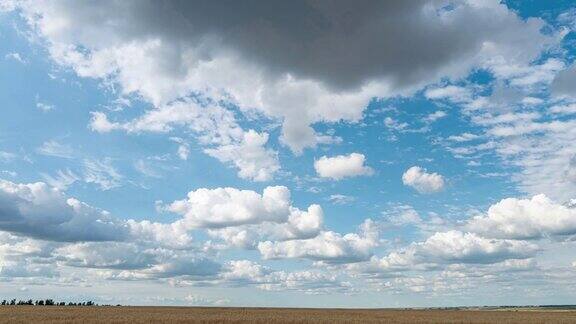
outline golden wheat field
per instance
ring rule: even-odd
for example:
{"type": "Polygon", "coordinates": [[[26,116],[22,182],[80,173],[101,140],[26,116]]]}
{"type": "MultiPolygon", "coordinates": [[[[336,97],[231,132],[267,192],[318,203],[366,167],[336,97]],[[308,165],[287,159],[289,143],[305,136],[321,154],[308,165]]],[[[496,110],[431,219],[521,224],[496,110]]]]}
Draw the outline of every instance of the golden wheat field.
{"type": "Polygon", "coordinates": [[[576,323],[576,311],[546,310],[382,310],[324,309],[289,309],[267,308],[212,308],[190,307],[61,307],[54,306],[45,307],[8,306],[0,308],[0,323],[7,323],[523,323],[527,324],[536,323],[576,323]]]}

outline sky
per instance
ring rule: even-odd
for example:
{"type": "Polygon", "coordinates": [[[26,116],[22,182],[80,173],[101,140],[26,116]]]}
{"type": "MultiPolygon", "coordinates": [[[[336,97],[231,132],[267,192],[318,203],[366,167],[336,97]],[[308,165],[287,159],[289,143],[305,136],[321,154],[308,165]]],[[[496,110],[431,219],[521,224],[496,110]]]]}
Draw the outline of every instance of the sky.
{"type": "Polygon", "coordinates": [[[0,298],[51,298],[64,301],[91,300],[101,304],[311,307],[400,307],[494,305],[572,304],[576,293],[576,1],[423,0],[419,1],[182,1],[172,0],[38,1],[0,0],[0,298]]]}

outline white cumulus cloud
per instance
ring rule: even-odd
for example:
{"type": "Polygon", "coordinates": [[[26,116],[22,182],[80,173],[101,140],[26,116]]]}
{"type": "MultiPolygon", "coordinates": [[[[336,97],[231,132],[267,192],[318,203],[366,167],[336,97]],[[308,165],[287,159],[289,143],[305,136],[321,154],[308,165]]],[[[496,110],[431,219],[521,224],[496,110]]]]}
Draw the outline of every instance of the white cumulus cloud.
{"type": "Polygon", "coordinates": [[[428,173],[427,170],[417,166],[413,166],[406,171],[403,175],[402,180],[404,184],[413,188],[420,193],[426,194],[438,192],[443,190],[445,186],[445,181],[443,176],[437,173],[428,173]]]}
{"type": "MultiPolygon", "coordinates": [[[[262,223],[266,222],[275,223],[286,223],[290,221],[297,227],[302,223],[301,227],[306,227],[306,218],[300,219],[301,211],[291,206],[290,191],[285,186],[276,186],[274,187],[266,187],[261,194],[251,190],[241,190],[234,188],[223,188],[209,189],[203,188],[189,192],[186,199],[175,201],[167,206],[167,210],[182,215],[184,223],[193,228],[220,228],[262,223]]],[[[314,214],[321,213],[321,207],[312,207],[314,214]]]]}
{"type": "Polygon", "coordinates": [[[368,264],[358,266],[369,271],[388,271],[414,269],[424,269],[431,266],[455,264],[492,264],[507,260],[531,258],[540,250],[537,245],[525,241],[509,240],[502,240],[486,238],[473,233],[465,233],[460,231],[453,230],[445,232],[437,232],[422,242],[414,242],[407,247],[393,252],[382,258],[373,257],[368,264]]]}
{"type": "Polygon", "coordinates": [[[571,235],[576,234],[576,209],[556,203],[546,196],[541,194],[528,199],[507,198],[491,206],[486,215],[478,216],[471,219],[468,224],[468,229],[479,233],[487,237],[518,239],[534,239],[549,236],[571,235]]]}
{"type": "Polygon", "coordinates": [[[373,169],[365,165],[365,155],[358,153],[352,153],[348,155],[341,155],[330,157],[324,156],[314,162],[314,167],[318,175],[323,178],[329,178],[335,180],[340,180],[347,177],[365,176],[369,176],[374,173],[373,169]]]}
{"type": "Polygon", "coordinates": [[[258,244],[258,249],[264,259],[304,258],[329,263],[346,263],[363,261],[368,259],[372,254],[372,249],[378,245],[378,231],[375,224],[372,220],[368,219],[360,226],[360,234],[350,233],[343,235],[330,231],[324,231],[314,238],[302,240],[293,240],[278,242],[266,241],[258,244]]]}

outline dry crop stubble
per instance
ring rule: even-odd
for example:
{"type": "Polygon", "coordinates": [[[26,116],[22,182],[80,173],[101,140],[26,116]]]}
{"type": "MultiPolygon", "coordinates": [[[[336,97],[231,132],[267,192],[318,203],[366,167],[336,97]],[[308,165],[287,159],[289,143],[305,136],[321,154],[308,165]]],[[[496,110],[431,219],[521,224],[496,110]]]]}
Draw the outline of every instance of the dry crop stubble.
{"type": "Polygon", "coordinates": [[[188,307],[131,307],[127,306],[117,307],[100,306],[96,307],[20,306],[5,306],[0,308],[0,322],[5,323],[121,323],[275,323],[523,323],[527,324],[538,323],[576,323],[576,311],[528,309],[498,310],[411,310],[383,309],[374,310],[360,309],[294,309],[272,308],[232,308],[188,307]]]}

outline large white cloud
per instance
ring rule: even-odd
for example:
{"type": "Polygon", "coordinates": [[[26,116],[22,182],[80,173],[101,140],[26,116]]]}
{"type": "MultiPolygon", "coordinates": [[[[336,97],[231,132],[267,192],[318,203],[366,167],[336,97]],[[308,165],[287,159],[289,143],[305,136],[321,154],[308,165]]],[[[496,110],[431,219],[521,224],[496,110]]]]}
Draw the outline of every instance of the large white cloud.
{"type": "Polygon", "coordinates": [[[275,240],[281,241],[299,239],[309,239],[318,235],[323,228],[323,222],[324,214],[322,208],[318,205],[311,205],[306,212],[293,207],[290,208],[290,214],[286,222],[282,223],[276,223],[268,222],[222,228],[209,229],[208,234],[213,238],[222,240],[225,243],[224,248],[235,247],[250,249],[255,249],[260,241],[275,240]]]}
{"type": "Polygon", "coordinates": [[[168,210],[184,216],[184,222],[191,227],[198,227],[215,228],[267,222],[283,223],[287,221],[290,214],[290,192],[285,186],[266,187],[261,195],[254,191],[232,188],[200,189],[189,192],[186,199],[176,201],[167,206],[168,210]]]}
{"type": "Polygon", "coordinates": [[[518,239],[533,239],[550,236],[572,235],[576,234],[576,209],[556,203],[544,195],[537,195],[529,199],[506,198],[490,207],[486,215],[475,217],[468,222],[468,229],[479,233],[487,237],[518,239]]]}
{"type": "Polygon", "coordinates": [[[257,247],[264,259],[304,258],[329,263],[346,263],[363,261],[368,259],[372,254],[372,249],[376,247],[379,243],[378,238],[378,231],[375,224],[372,220],[368,219],[360,226],[360,234],[350,233],[343,235],[330,231],[324,231],[320,233],[315,238],[300,240],[278,241],[274,242],[270,241],[260,242],[257,247]]]}
{"type": "Polygon", "coordinates": [[[123,93],[136,93],[158,106],[193,93],[200,93],[237,104],[243,111],[256,110],[283,121],[281,140],[297,152],[322,142],[322,135],[315,132],[311,125],[318,122],[357,121],[372,97],[388,95],[415,89],[440,78],[463,76],[474,67],[494,68],[500,66],[521,65],[531,61],[549,44],[555,42],[555,38],[540,32],[545,22],[535,18],[523,20],[497,0],[491,1],[429,1],[393,3],[374,1],[354,6],[353,15],[349,14],[351,7],[347,2],[310,3],[303,1],[292,1],[280,9],[265,1],[244,5],[233,3],[196,2],[190,3],[172,1],[162,4],[151,1],[108,1],[97,6],[83,2],[53,1],[19,3],[24,15],[39,34],[46,39],[49,51],[56,61],[75,70],[80,76],[99,78],[120,84],[123,93]]]}
{"type": "Polygon", "coordinates": [[[444,189],[445,185],[444,177],[437,173],[429,173],[424,169],[417,166],[413,166],[406,171],[402,176],[402,180],[404,184],[411,187],[415,189],[419,192],[425,194],[433,193],[441,191],[444,189]]]}
{"type": "Polygon", "coordinates": [[[535,245],[523,241],[505,240],[496,240],[484,238],[471,233],[464,233],[456,231],[449,231],[435,234],[427,239],[424,243],[414,245],[416,255],[425,258],[429,261],[456,263],[493,263],[509,259],[521,259],[533,256],[538,249],[535,245]]]}
{"type": "Polygon", "coordinates": [[[322,208],[315,204],[311,205],[304,211],[291,205],[290,192],[285,186],[277,186],[273,187],[266,187],[261,194],[251,190],[241,190],[234,188],[224,188],[208,189],[204,188],[189,192],[188,197],[182,200],[177,200],[166,206],[166,210],[182,215],[183,218],[170,225],[180,228],[193,229],[208,229],[207,233],[213,238],[222,242],[207,247],[227,248],[234,247],[250,249],[256,248],[258,242],[265,240],[281,240],[306,239],[314,237],[322,230],[324,214],[322,208]]]}
{"type": "Polygon", "coordinates": [[[335,180],[340,180],[347,177],[366,176],[372,175],[374,173],[373,169],[365,165],[365,155],[358,153],[352,153],[348,155],[340,155],[332,157],[324,156],[314,162],[314,167],[318,175],[323,178],[329,178],[335,180]]]}
{"type": "Polygon", "coordinates": [[[511,259],[525,259],[533,256],[539,251],[539,247],[525,241],[492,239],[479,236],[473,233],[467,233],[453,230],[445,232],[438,232],[421,242],[416,242],[403,249],[393,252],[382,258],[373,257],[369,264],[362,266],[365,271],[394,271],[410,269],[422,269],[426,267],[453,264],[489,264],[496,263],[511,259]]]}

